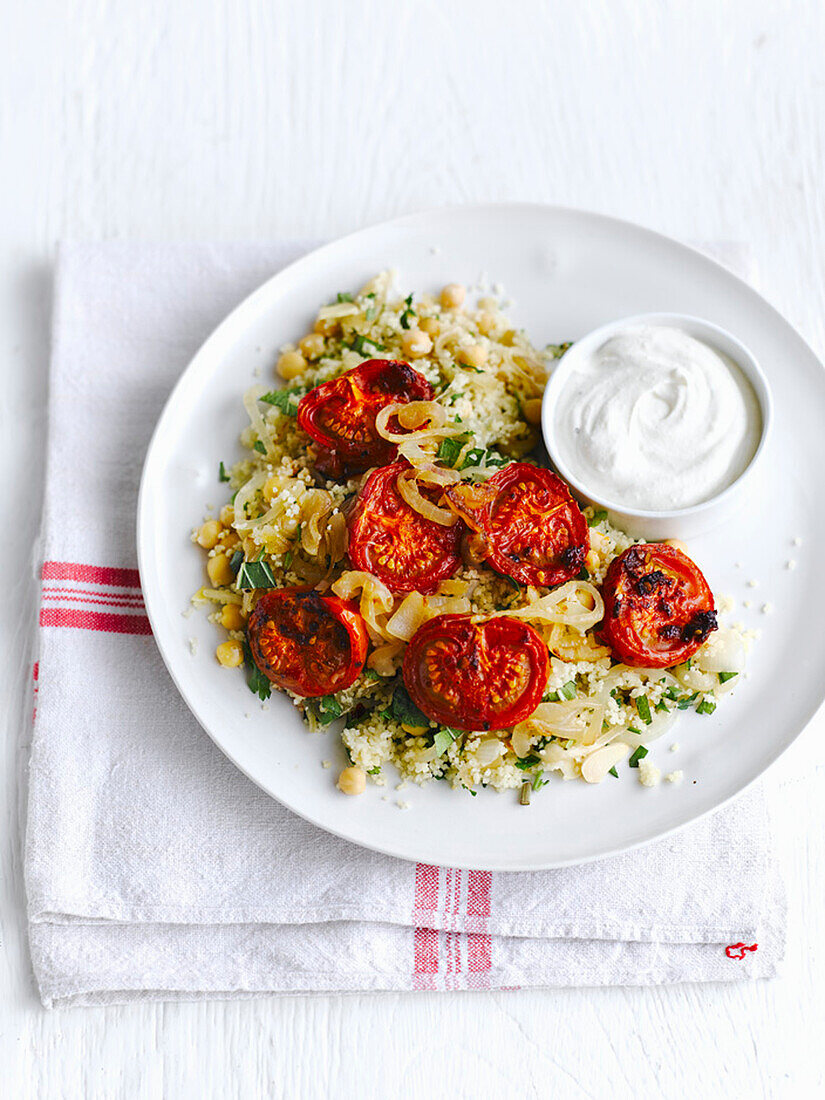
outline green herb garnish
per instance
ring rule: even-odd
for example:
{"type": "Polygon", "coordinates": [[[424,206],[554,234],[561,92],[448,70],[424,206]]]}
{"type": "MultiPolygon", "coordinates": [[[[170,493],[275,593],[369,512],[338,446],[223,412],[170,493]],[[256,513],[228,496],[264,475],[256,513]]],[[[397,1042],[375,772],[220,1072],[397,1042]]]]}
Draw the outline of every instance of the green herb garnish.
{"type": "Polygon", "coordinates": [[[565,683],[558,691],[559,695],[566,700],[570,701],[575,697],[577,690],[575,681],[572,680],[565,683]]]}
{"type": "Polygon", "coordinates": [[[609,774],[617,778],[619,777],[615,765],[609,769],[609,774]]]}
{"type": "Polygon", "coordinates": [[[460,368],[478,373],[484,373],[483,368],[476,367],[459,360],[457,364],[460,368]]]}
{"type": "Polygon", "coordinates": [[[245,638],[243,644],[244,657],[247,670],[247,682],[251,691],[259,697],[262,702],[270,698],[271,692],[271,682],[258,668],[254,661],[248,642],[245,638]]]}
{"type": "Polygon", "coordinates": [[[650,709],[649,702],[646,696],[640,696],[636,698],[636,708],[640,717],[645,724],[651,724],[652,720],[650,709]]]}
{"type": "Polygon", "coordinates": [[[529,781],[525,781],[522,785],[519,798],[520,804],[525,806],[530,804],[531,785],[529,781]]]}
{"type": "Polygon", "coordinates": [[[410,294],[405,300],[405,309],[400,317],[400,321],[401,327],[407,330],[410,328],[410,317],[415,317],[416,314],[412,307],[413,294],[410,294]]]}
{"type": "Polygon", "coordinates": [[[320,724],[325,725],[329,724],[338,718],[344,713],[340,703],[333,695],[319,696],[312,700],[310,704],[312,710],[320,724]]]}
{"type": "Polygon", "coordinates": [[[265,444],[259,439],[255,441],[253,445],[253,449],[259,453],[265,456],[267,454],[265,444]]]}
{"type": "Polygon", "coordinates": [[[460,732],[448,727],[444,727],[437,730],[433,740],[433,744],[438,755],[442,756],[450,746],[460,735],[460,732]]]}
{"type": "Polygon", "coordinates": [[[724,683],[740,674],[736,672],[719,672],[718,677],[720,683],[724,683]]]}
{"type": "Polygon", "coordinates": [[[607,510],[598,510],[587,520],[588,526],[592,528],[607,519],[607,510]]]}
{"type": "Polygon", "coordinates": [[[262,395],[258,400],[277,407],[284,414],[290,416],[295,416],[298,404],[302,395],[300,390],[294,389],[288,390],[280,389],[262,395]]]}
{"type": "Polygon", "coordinates": [[[284,554],[283,569],[288,570],[292,564],[293,558],[293,552],[290,550],[284,554]]]}
{"type": "Polygon", "coordinates": [[[559,359],[572,345],[572,341],[559,344],[547,344],[545,350],[555,359],[559,359]]]}
{"type": "Polygon", "coordinates": [[[337,292],[337,303],[351,303],[355,301],[352,294],[348,292],[337,292]]]}
{"type": "Polygon", "coordinates": [[[368,356],[370,353],[366,345],[371,345],[374,351],[386,351],[386,348],[375,341],[359,333],[355,338],[352,344],[347,345],[350,349],[363,356],[368,356]]]}
{"type": "Polygon", "coordinates": [[[219,482],[229,482],[230,478],[225,469],[224,462],[220,460],[219,467],[218,478],[219,482]]]}
{"type": "Polygon", "coordinates": [[[714,700],[704,699],[696,708],[696,714],[710,715],[715,711],[717,703],[714,700]]]}
{"type": "Polygon", "coordinates": [[[380,774],[381,770],[381,766],[375,766],[372,768],[368,769],[367,774],[376,775],[380,774]]]}
{"type": "Polygon", "coordinates": [[[415,705],[405,687],[399,685],[394,691],[391,703],[392,717],[400,723],[420,728],[429,727],[429,718],[415,705]]]}
{"type": "Polygon", "coordinates": [[[630,757],[628,761],[629,766],[633,768],[637,768],[640,760],[647,756],[649,750],[643,746],[639,746],[630,757]]]}
{"type": "Polygon", "coordinates": [[[535,773],[532,783],[532,788],[535,792],[549,783],[549,780],[543,779],[544,772],[541,769],[535,773]]]}
{"type": "Polygon", "coordinates": [[[541,758],[535,754],[531,754],[526,757],[516,760],[515,765],[519,770],[527,770],[535,766],[536,764],[541,763],[541,758]]]}
{"type": "Polygon", "coordinates": [[[268,589],[278,587],[278,583],[269,564],[263,561],[255,561],[253,562],[244,562],[239,568],[236,579],[236,585],[239,590],[268,589]]]}
{"type": "Polygon", "coordinates": [[[680,710],[688,709],[695,701],[698,697],[699,693],[698,691],[692,694],[692,695],[684,697],[680,697],[677,702],[677,708],[680,710]]]}
{"type": "Polygon", "coordinates": [[[234,575],[237,575],[244,558],[244,553],[242,549],[236,549],[231,556],[229,564],[234,575]]]}

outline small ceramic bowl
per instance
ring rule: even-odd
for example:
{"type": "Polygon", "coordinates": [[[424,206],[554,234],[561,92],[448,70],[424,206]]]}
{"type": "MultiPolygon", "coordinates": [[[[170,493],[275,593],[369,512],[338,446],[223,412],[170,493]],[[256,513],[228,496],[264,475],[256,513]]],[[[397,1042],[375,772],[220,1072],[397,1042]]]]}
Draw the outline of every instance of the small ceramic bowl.
{"type": "Polygon", "coordinates": [[[687,539],[725,523],[745,501],[766,447],[772,420],[772,399],[766,378],[752,352],[729,332],[714,324],[691,316],[674,313],[651,313],[621,319],[599,327],[574,343],[561,359],[545,390],[542,409],[542,428],[545,444],[554,467],[579,499],[598,508],[607,510],[610,521],[634,537],[652,540],[671,538],[687,539]],[[617,500],[605,499],[569,470],[554,442],[554,425],[559,398],[568,379],[582,359],[621,331],[637,325],[667,326],[680,329],[726,355],[738,365],[753,388],[761,410],[762,426],[761,438],[750,463],[733,483],[708,500],[680,509],[656,511],[635,509],[617,500]]]}

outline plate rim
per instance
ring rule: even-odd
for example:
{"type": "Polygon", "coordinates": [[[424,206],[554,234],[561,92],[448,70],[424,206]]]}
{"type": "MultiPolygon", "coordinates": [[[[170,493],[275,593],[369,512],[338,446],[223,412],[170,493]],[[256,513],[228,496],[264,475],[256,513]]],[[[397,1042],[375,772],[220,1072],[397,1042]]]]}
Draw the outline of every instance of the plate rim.
{"type": "MultiPolygon", "coordinates": [[[[281,268],[239,301],[216,325],[188,361],[168,395],[151,434],[142,465],[136,508],[136,548],[139,576],[154,643],[179,694],[193,718],[227,759],[266,795],[314,826],[353,845],[408,862],[432,861],[432,856],[403,854],[388,846],[353,838],[341,830],[318,820],[309,813],[284,801],[244,767],[199,717],[177,675],[175,661],[160,640],[145,537],[150,522],[148,480],[154,455],[178,396],[191,372],[238,323],[239,315],[253,311],[261,298],[271,293],[273,284],[293,276],[296,269],[316,262],[326,253],[368,232],[396,228],[429,217],[459,212],[463,215],[508,211],[578,217],[603,223],[620,231],[630,231],[686,253],[736,281],[742,291],[794,335],[823,373],[825,365],[808,341],[772,302],[720,261],[698,248],[637,222],[571,205],[523,201],[499,201],[433,206],[373,222],[318,245],[281,268]]],[[[495,859],[477,860],[452,859],[449,866],[462,869],[517,873],[583,865],[642,848],[674,834],[727,806],[763,777],[802,734],[825,701],[825,677],[817,701],[805,710],[802,723],[784,745],[770,751],[770,761],[725,797],[681,822],[642,839],[623,843],[588,855],[526,863],[515,867],[495,859]]]]}

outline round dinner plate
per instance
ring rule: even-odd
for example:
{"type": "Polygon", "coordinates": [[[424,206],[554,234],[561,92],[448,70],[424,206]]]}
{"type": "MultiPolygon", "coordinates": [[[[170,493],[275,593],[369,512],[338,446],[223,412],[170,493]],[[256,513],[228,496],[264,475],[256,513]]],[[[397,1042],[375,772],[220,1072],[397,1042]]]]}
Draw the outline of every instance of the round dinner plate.
{"type": "Polygon", "coordinates": [[[403,217],[353,234],[317,250],[275,275],[232,312],[197,353],[172,393],[157,426],[145,461],[139,502],[138,543],[141,583],[155,639],[181,695],[201,725],[230,759],[271,796],[313,823],[354,843],[406,859],[451,866],[503,870],[542,869],[599,858],[655,839],[717,808],[757,778],[801,732],[825,695],[825,636],[819,550],[825,543],[825,513],[818,484],[825,466],[825,373],[812,351],[788,323],[751,288],[708,257],[654,232],[601,215],[539,205],[511,204],[452,208],[403,217]],[[682,770],[683,783],[644,788],[627,765],[597,786],[553,776],[525,808],[515,792],[453,790],[443,781],[397,790],[398,777],[389,767],[384,788],[370,784],[359,798],[341,796],[334,783],[345,760],[337,725],[310,734],[289,701],[276,693],[265,707],[249,691],[242,671],[219,668],[213,652],[222,635],[201,610],[182,618],[192,593],[204,582],[204,553],[189,541],[189,530],[203,521],[205,503],[223,504],[225,487],[216,482],[219,459],[229,464],[241,456],[238,436],[247,420],[240,398],[247,387],[271,374],[279,345],[305,333],[319,306],[391,266],[404,293],[436,289],[449,282],[502,284],[512,303],[508,310],[536,346],[573,340],[610,319],[658,310],[700,316],[729,330],[752,349],[771,383],[775,404],[775,429],[750,501],[723,527],[692,542],[689,548],[718,596],[730,596],[736,609],[726,617],[761,632],[750,654],[747,676],[710,717],[684,713],[669,733],[651,745],[649,758],[665,772],[682,770]]]}

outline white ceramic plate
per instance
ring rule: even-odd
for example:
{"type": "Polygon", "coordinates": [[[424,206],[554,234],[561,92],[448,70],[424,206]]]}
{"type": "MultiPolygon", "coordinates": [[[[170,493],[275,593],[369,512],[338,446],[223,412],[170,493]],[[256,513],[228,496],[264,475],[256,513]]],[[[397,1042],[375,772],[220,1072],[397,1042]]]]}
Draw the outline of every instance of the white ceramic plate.
{"type": "Polygon", "coordinates": [[[787,322],[753,290],[711,259],[655,233],[603,216],[536,205],[496,205],[449,209],[410,216],[368,229],[321,248],[276,275],[238,307],[206,342],[182,376],[163,412],[147,455],[139,501],[138,546],[143,591],[154,635],[172,676],[195,717],[231,760],[274,798],[321,827],[358,844],[407,859],[464,867],[509,870],[544,868],[594,859],[653,840],[723,804],[763,772],[803,729],[825,694],[825,642],[821,548],[825,543],[825,511],[818,483],[825,465],[825,373],[813,353],[787,322]],[[242,671],[221,670],[213,657],[220,632],[199,612],[184,620],[181,613],[203,578],[203,553],[189,542],[189,530],[203,519],[205,502],[222,503],[223,487],[216,483],[217,462],[239,458],[238,435],[246,420],[240,397],[258,369],[269,378],[278,346],[305,333],[318,306],[390,265],[398,270],[398,285],[417,292],[455,281],[474,284],[484,272],[514,299],[512,314],[537,345],[572,340],[612,318],[654,311],[673,311],[701,316],[730,330],[752,349],[771,382],[775,401],[775,430],[751,506],[726,527],[696,540],[690,548],[716,592],[736,599],[734,618],[763,631],[751,655],[748,677],[709,718],[685,714],[672,732],[651,747],[650,759],[665,771],[683,769],[684,783],[645,789],[627,766],[597,787],[553,778],[525,809],[514,792],[480,791],[477,797],[437,782],[396,792],[394,779],[354,799],[340,795],[334,781],[344,759],[336,727],[310,735],[286,698],[274,697],[266,710],[248,690],[242,671]],[[189,651],[192,634],[200,640],[196,656],[189,651]]]}

